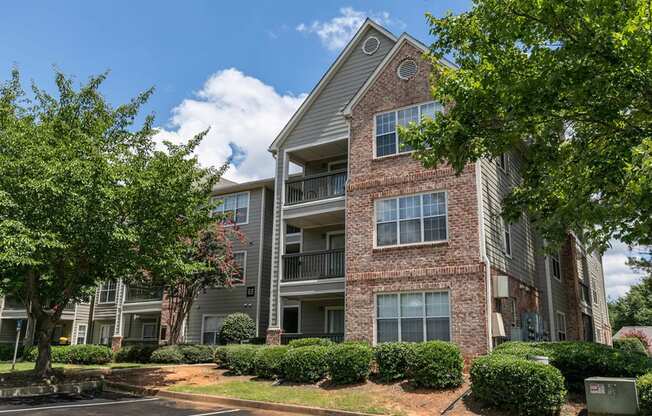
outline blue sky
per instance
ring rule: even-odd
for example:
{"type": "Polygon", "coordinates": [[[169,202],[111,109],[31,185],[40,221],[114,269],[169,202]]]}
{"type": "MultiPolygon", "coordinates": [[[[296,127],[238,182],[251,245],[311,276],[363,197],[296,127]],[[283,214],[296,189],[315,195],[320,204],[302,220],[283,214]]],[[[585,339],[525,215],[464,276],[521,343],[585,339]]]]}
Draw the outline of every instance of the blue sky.
{"type": "MultiPolygon", "coordinates": [[[[33,1],[4,3],[0,29],[0,80],[7,79],[12,67],[18,66],[24,80],[31,80],[48,89],[53,88],[53,66],[83,82],[90,76],[110,69],[110,75],[103,88],[104,95],[114,104],[124,103],[139,92],[152,86],[157,90],[143,111],[155,114],[161,131],[159,140],[181,141],[208,127],[212,130],[197,154],[203,163],[218,165],[230,158],[235,163],[226,176],[234,180],[248,180],[272,175],[272,159],[265,149],[336,57],[342,47],[366,17],[370,16],[396,34],[406,31],[428,44],[429,38],[424,12],[442,15],[448,10],[458,12],[470,7],[471,2],[463,0],[413,1],[266,1],[241,3],[232,1],[128,1],[95,2],[77,1],[33,1]]],[[[604,260],[609,295],[622,295],[639,277],[624,265],[627,252],[623,245],[617,243],[604,260]]]]}

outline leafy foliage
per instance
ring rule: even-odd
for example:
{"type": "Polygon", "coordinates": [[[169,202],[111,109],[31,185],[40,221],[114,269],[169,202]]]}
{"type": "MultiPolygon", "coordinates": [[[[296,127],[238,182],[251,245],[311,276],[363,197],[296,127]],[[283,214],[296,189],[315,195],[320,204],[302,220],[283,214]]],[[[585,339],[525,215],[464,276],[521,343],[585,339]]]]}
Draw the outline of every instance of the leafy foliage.
{"type": "Polygon", "coordinates": [[[381,343],[374,348],[375,361],[378,368],[378,374],[381,380],[388,382],[391,381],[406,379],[407,359],[410,348],[415,344],[403,342],[390,342],[388,343],[381,343]]]}
{"type": "Polygon", "coordinates": [[[430,342],[417,343],[409,349],[406,359],[408,379],[416,385],[421,387],[434,388],[448,388],[460,386],[463,382],[463,359],[458,346],[450,342],[438,341],[428,341],[430,342]]]}
{"type": "Polygon", "coordinates": [[[627,352],[632,353],[637,353],[647,355],[648,353],[646,348],[643,344],[639,338],[633,337],[624,337],[619,339],[614,339],[613,344],[614,348],[627,352]]]}
{"type": "Polygon", "coordinates": [[[302,338],[298,339],[291,340],[288,344],[290,348],[298,348],[308,346],[329,346],[333,344],[331,340],[324,338],[302,338]]]}
{"type": "MultiPolygon", "coordinates": [[[[90,344],[86,345],[56,346],[52,347],[52,362],[58,363],[86,365],[97,364],[105,364],[111,362],[113,355],[110,348],[106,346],[90,344]]],[[[29,361],[36,361],[38,357],[38,348],[31,347],[26,349],[24,357],[29,361]]]]}
{"type": "MultiPolygon", "coordinates": [[[[652,255],[652,247],[646,247],[642,249],[641,257],[629,257],[628,264],[633,269],[645,273],[641,282],[632,286],[627,294],[609,303],[609,312],[613,330],[617,331],[624,326],[652,326],[652,260],[646,256],[652,255]]],[[[642,339],[643,342],[648,344],[648,350],[652,352],[652,339],[648,342],[642,339]]]]}
{"type": "Polygon", "coordinates": [[[269,379],[273,379],[278,377],[282,377],[282,362],[288,350],[288,346],[272,346],[270,347],[265,347],[258,349],[255,358],[255,374],[259,377],[269,379]]]}
{"type": "Polygon", "coordinates": [[[474,360],[470,373],[472,384],[472,391],[475,397],[486,403],[518,414],[529,415],[548,415],[557,414],[565,402],[566,392],[564,385],[564,378],[559,370],[552,366],[538,363],[507,354],[491,354],[474,360]]]}
{"type": "Polygon", "coordinates": [[[287,380],[295,382],[312,383],[319,381],[327,375],[328,371],[328,365],[327,356],[329,347],[321,346],[305,346],[296,348],[289,348],[282,362],[282,369],[284,376],[287,380]]]}
{"type": "Polygon", "coordinates": [[[439,18],[429,15],[430,31],[434,38],[429,55],[434,64],[431,88],[434,99],[442,103],[446,112],[400,133],[416,151],[415,157],[428,167],[449,163],[458,173],[469,163],[510,152],[521,164],[523,179],[505,200],[504,215],[512,221],[525,212],[547,242],[561,244],[568,229],[575,231],[594,247],[605,247],[612,237],[630,244],[652,244],[652,95],[652,54],[652,25],[649,2],[644,0],[476,0],[471,11],[439,18]],[[439,59],[450,54],[459,65],[459,70],[438,65],[439,59]]]}
{"type": "Polygon", "coordinates": [[[130,345],[128,346],[124,346],[114,353],[113,358],[114,361],[120,363],[120,362],[139,363],[150,363],[152,354],[159,346],[150,346],[130,345]]]}
{"type": "Polygon", "coordinates": [[[652,416],[652,372],[638,378],[636,383],[639,397],[639,402],[641,415],[646,416],[652,416]]]}
{"type": "Polygon", "coordinates": [[[238,345],[227,350],[227,355],[228,367],[234,375],[255,375],[255,360],[257,352],[261,347],[252,345],[238,345]]]}
{"type": "Polygon", "coordinates": [[[221,343],[226,344],[239,343],[244,340],[254,337],[256,328],[256,324],[250,316],[244,313],[234,313],[226,317],[220,330],[219,336],[221,343]]]}
{"type": "Polygon", "coordinates": [[[152,352],[150,359],[152,363],[171,364],[180,364],[184,362],[184,356],[180,349],[176,346],[172,345],[173,346],[166,346],[159,348],[152,352]]]}
{"type": "Polygon", "coordinates": [[[371,347],[362,343],[344,343],[334,345],[329,348],[327,357],[330,379],[335,384],[350,384],[365,381],[369,375],[374,354],[371,347]]]}

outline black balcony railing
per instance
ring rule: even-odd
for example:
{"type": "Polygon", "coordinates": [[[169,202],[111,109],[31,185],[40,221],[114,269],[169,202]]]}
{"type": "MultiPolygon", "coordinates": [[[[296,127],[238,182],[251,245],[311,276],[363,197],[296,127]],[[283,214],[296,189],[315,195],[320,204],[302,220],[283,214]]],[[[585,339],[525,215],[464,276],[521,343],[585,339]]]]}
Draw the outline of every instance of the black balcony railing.
{"type": "Polygon", "coordinates": [[[291,340],[309,338],[315,338],[328,339],[335,343],[342,343],[344,340],[344,333],[312,333],[310,334],[307,333],[303,334],[281,334],[281,345],[287,345],[291,340]]]}
{"type": "Polygon", "coordinates": [[[283,255],[283,281],[295,281],[328,278],[344,277],[345,257],[345,253],[344,249],[329,250],[289,254],[283,255]]]}
{"type": "Polygon", "coordinates": [[[286,199],[285,203],[289,205],[331,198],[344,195],[347,177],[347,170],[332,171],[325,173],[286,180],[286,199]]]}
{"type": "Polygon", "coordinates": [[[139,302],[158,301],[162,300],[163,292],[163,288],[133,287],[128,287],[125,302],[129,303],[132,302],[139,302]]]}

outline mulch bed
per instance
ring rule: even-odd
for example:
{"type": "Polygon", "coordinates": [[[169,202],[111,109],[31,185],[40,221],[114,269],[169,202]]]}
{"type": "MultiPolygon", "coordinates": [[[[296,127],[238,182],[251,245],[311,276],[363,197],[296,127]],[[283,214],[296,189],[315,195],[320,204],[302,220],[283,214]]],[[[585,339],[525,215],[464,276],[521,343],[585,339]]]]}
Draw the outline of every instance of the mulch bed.
{"type": "Polygon", "coordinates": [[[80,372],[73,372],[67,373],[62,369],[54,369],[51,377],[47,379],[37,377],[33,371],[18,371],[11,373],[4,373],[0,374],[0,388],[35,386],[51,384],[70,383],[76,382],[97,380],[102,377],[98,374],[84,374],[80,372]]]}

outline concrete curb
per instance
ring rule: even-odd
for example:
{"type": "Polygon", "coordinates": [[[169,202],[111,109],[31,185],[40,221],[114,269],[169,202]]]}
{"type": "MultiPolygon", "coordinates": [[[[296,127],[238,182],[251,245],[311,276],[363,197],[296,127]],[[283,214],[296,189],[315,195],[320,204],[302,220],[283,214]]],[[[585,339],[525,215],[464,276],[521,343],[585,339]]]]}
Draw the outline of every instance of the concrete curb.
{"type": "Polygon", "coordinates": [[[46,385],[48,384],[31,386],[7,388],[0,389],[0,399],[23,397],[30,397],[57,394],[73,393],[77,394],[90,391],[102,390],[104,382],[101,380],[96,380],[92,381],[85,381],[73,383],[65,383],[46,385]]]}
{"type": "Polygon", "coordinates": [[[159,389],[145,388],[124,383],[106,382],[106,387],[114,390],[143,395],[155,396],[165,398],[188,401],[208,403],[232,407],[240,407],[292,413],[323,416],[380,416],[372,414],[348,411],[328,409],[297,405],[257,401],[218,396],[190,393],[175,392],[159,389]]]}

